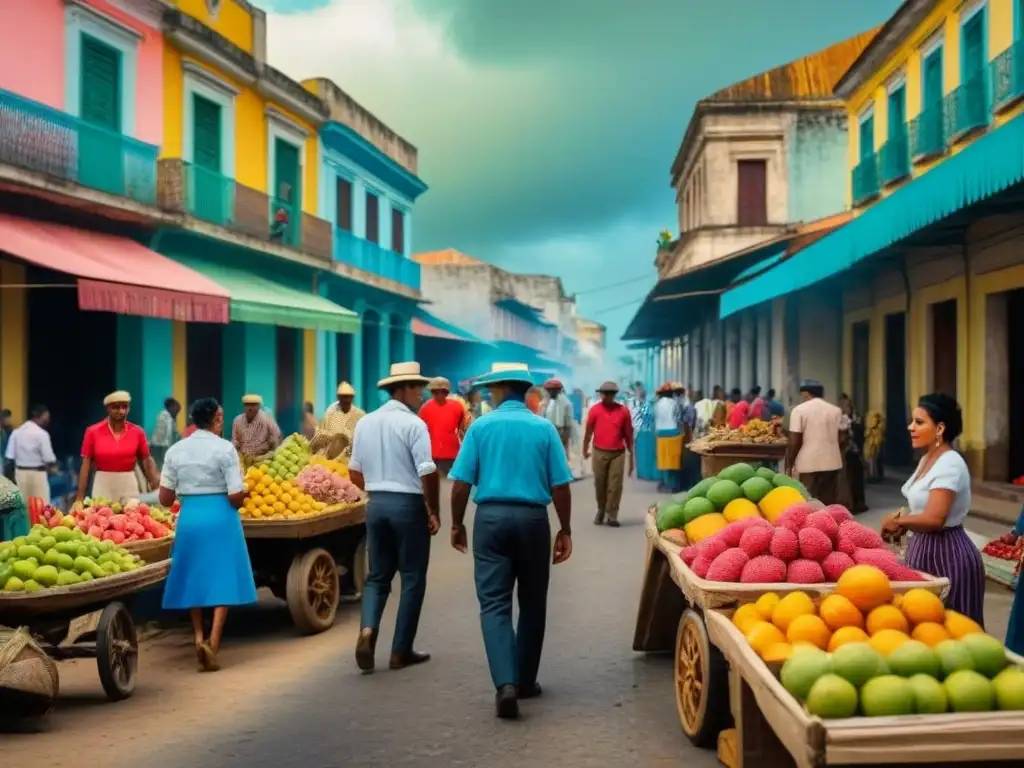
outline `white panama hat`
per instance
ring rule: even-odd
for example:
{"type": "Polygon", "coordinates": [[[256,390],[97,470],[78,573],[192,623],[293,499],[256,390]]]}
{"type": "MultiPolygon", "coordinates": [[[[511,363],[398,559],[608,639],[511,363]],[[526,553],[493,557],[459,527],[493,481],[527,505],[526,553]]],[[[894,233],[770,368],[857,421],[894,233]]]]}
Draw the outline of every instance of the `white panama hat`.
{"type": "Polygon", "coordinates": [[[420,364],[417,362],[401,362],[390,365],[390,373],[388,377],[378,381],[377,386],[380,389],[397,384],[410,383],[427,384],[429,379],[421,374],[420,364]]]}

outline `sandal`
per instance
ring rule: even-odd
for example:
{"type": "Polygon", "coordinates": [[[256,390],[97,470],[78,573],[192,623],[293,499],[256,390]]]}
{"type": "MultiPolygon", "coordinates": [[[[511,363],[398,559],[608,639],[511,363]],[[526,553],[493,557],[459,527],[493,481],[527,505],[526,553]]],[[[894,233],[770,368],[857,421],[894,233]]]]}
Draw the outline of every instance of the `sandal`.
{"type": "Polygon", "coordinates": [[[214,672],[219,670],[220,668],[216,658],[216,654],[208,643],[204,643],[200,646],[200,650],[202,657],[202,671],[207,672],[214,672]]]}

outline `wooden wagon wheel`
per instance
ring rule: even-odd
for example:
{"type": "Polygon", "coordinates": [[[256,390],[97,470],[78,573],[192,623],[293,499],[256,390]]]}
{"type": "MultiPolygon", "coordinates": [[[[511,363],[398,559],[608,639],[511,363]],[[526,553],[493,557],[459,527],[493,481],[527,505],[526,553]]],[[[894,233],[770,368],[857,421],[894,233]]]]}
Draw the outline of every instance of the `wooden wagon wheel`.
{"type": "Polygon", "coordinates": [[[355,550],[353,557],[353,580],[356,596],[362,596],[369,573],[369,562],[367,546],[367,538],[365,533],[360,540],[355,550]]]}
{"type": "Polygon", "coordinates": [[[730,719],[728,683],[725,662],[720,652],[710,644],[702,616],[688,607],[683,613],[678,626],[675,653],[674,674],[677,709],[683,731],[696,747],[709,747],[715,744],[719,733],[727,727],[730,719]]]}
{"type": "Polygon", "coordinates": [[[96,633],[97,666],[102,686],[110,701],[118,701],[130,697],[135,687],[138,658],[138,642],[134,623],[125,605],[119,602],[112,602],[104,608],[98,622],[96,633]]]}
{"type": "Polygon", "coordinates": [[[286,590],[286,598],[293,621],[300,631],[310,634],[323,632],[333,625],[339,602],[340,586],[336,562],[329,552],[321,548],[315,548],[295,557],[288,571],[286,590]]]}

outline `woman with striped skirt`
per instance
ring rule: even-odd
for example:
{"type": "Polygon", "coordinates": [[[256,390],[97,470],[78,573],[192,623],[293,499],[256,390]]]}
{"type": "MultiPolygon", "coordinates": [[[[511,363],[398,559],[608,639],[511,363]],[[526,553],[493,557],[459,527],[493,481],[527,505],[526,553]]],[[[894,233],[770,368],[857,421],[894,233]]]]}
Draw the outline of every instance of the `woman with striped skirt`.
{"type": "Polygon", "coordinates": [[[906,564],[914,569],[949,579],[951,585],[946,607],[965,615],[984,627],[985,572],[980,553],[962,526],[971,507],[970,475],[965,460],[951,445],[962,431],[962,411],[954,398],[940,393],[923,396],[914,410],[909,427],[913,448],[926,451],[913,476],[904,484],[902,491],[907,501],[907,512],[888,516],[882,526],[883,535],[898,536],[909,530],[911,534],[906,553],[906,564]]]}

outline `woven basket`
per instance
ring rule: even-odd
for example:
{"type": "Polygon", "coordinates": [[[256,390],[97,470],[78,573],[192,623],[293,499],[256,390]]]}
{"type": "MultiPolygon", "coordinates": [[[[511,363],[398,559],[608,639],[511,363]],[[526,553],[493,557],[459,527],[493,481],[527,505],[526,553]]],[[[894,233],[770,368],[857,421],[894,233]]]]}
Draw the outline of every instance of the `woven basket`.
{"type": "Polygon", "coordinates": [[[54,708],[59,692],[59,679],[56,665],[35,642],[25,628],[15,629],[0,627],[0,719],[9,719],[45,716],[54,708]]]}

